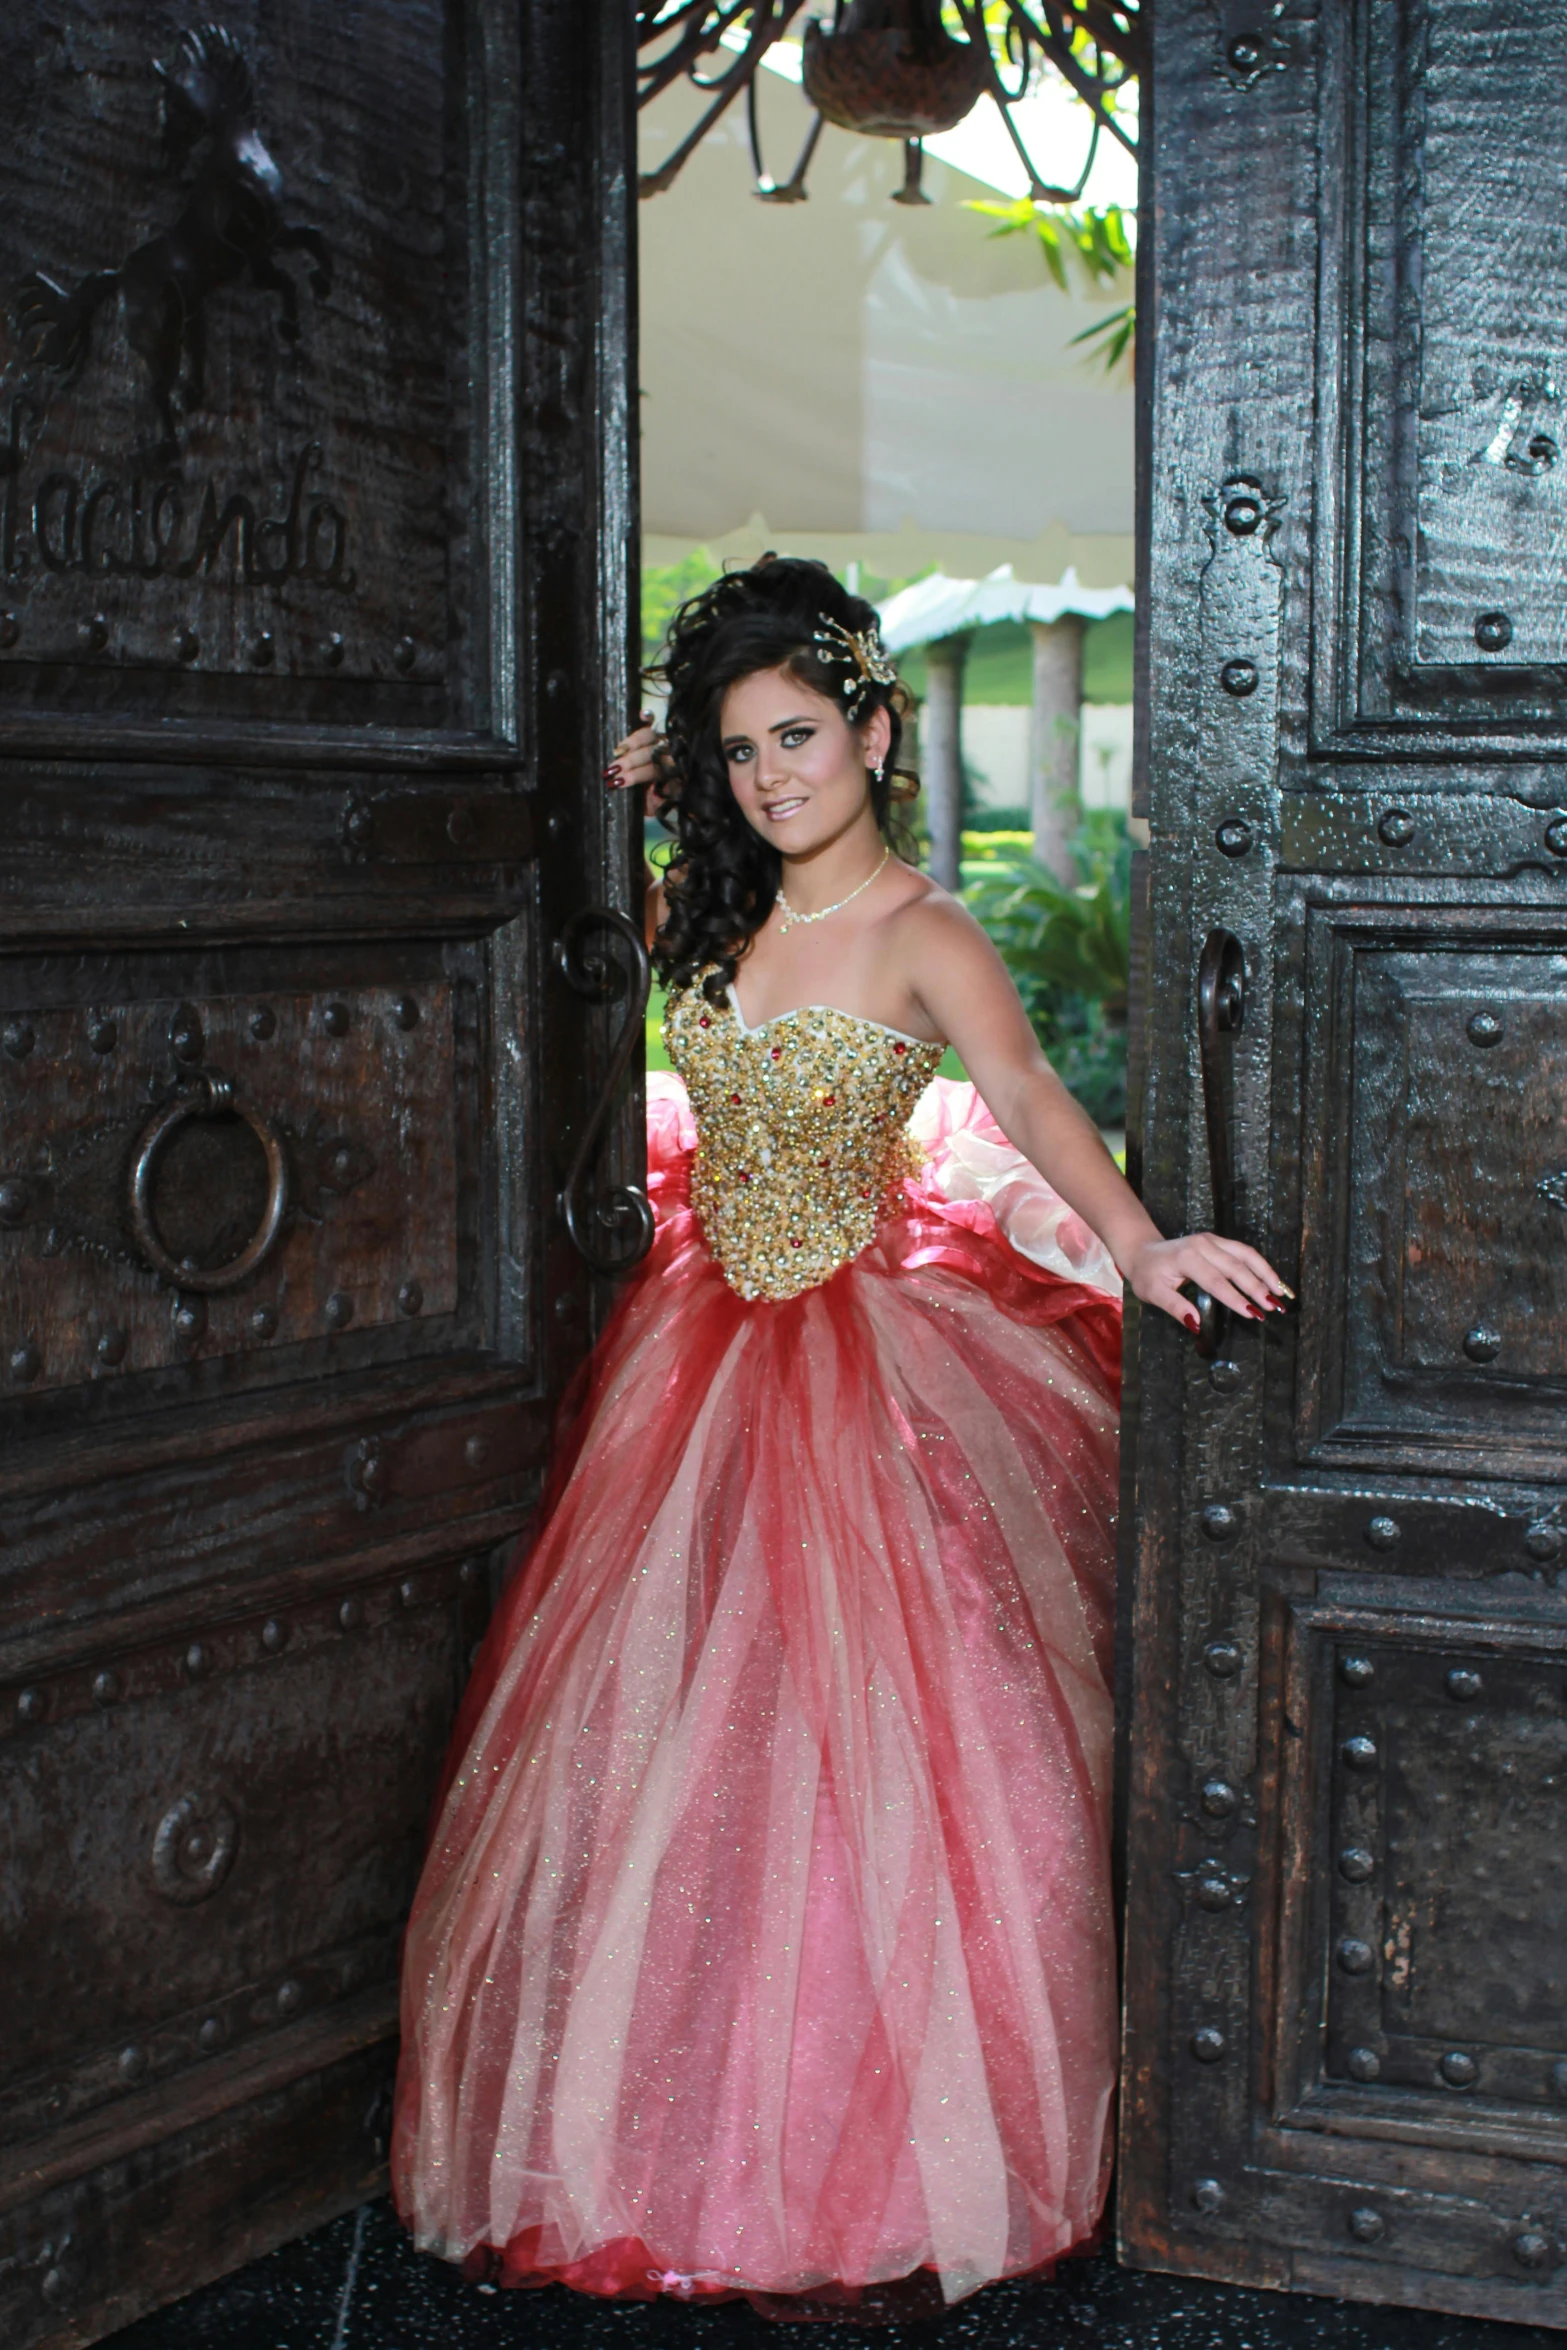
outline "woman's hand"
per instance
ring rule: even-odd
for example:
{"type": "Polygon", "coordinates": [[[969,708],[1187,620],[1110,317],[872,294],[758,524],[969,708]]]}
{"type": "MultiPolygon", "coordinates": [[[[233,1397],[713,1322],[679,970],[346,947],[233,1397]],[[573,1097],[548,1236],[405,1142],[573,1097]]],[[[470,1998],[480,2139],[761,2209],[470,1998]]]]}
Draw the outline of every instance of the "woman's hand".
{"type": "Polygon", "coordinates": [[[654,729],[651,712],[643,712],[640,725],[615,747],[603,779],[610,790],[651,788],[660,803],[668,797],[671,779],[665,752],[665,738],[654,729]]]}
{"type": "Polygon", "coordinates": [[[1121,1270],[1139,1300],[1158,1307],[1193,1331],[1199,1326],[1197,1313],[1180,1286],[1187,1281],[1194,1284],[1231,1310],[1247,1318],[1262,1319],[1267,1312],[1277,1311],[1293,1294],[1259,1252],[1242,1243],[1206,1231],[1171,1240],[1149,1240],[1137,1247],[1121,1270]]]}
{"type": "Polygon", "coordinates": [[[1004,1134],[1107,1246],[1123,1279],[1139,1298],[1195,1331],[1200,1319],[1182,1284],[1194,1284],[1243,1317],[1259,1320],[1293,1294],[1261,1255],[1244,1244],[1202,1232],[1166,1242],[1117,1167],[1097,1129],[1045,1058],[998,952],[969,912],[932,888],[893,917],[891,957],[909,997],[935,1032],[947,1036],[1004,1134]]]}

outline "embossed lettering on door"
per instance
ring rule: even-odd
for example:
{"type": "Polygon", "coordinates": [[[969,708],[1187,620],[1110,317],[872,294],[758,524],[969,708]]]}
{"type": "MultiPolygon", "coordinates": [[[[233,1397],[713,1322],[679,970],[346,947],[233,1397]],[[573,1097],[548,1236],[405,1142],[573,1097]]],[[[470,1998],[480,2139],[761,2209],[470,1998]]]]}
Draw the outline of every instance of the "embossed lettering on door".
{"type": "Polygon", "coordinates": [[[399,1937],[445,1736],[500,1565],[535,1493],[555,1400],[609,1293],[595,1276],[635,1234],[636,1102],[593,1121],[638,973],[615,965],[634,867],[628,817],[597,779],[632,697],[627,19],[609,0],[373,0],[344,17],[294,0],[258,0],[212,24],[172,6],[46,10],[19,0],[0,23],[0,783],[0,1981],[0,2335],[9,2346],[84,2342],[375,2189],[384,2156],[399,1937]]]}
{"type": "Polygon", "coordinates": [[[1548,0],[1402,0],[1268,12],[1179,4],[1159,9],[1148,305],[1154,318],[1145,723],[1152,836],[1149,967],[1189,975],[1146,1008],[1145,1195],[1169,1227],[1227,1213],[1300,1291],[1297,1310],[1260,1328],[1210,1314],[1196,1349],[1169,1326],[1141,1329],[1137,1355],[1127,2045],[1120,2232],[1129,2259],[1270,2284],[1567,2326],[1567,1921],[1559,1863],[1567,1800],[1567,702],[1562,599],[1567,134],[1556,98],[1567,24],[1548,0]]]}

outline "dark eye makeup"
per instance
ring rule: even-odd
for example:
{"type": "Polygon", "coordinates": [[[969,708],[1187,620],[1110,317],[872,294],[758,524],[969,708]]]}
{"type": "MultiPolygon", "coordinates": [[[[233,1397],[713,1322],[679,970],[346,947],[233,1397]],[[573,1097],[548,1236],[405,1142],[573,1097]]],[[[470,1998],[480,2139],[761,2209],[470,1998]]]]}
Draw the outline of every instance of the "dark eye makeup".
{"type": "MultiPolygon", "coordinates": [[[[787,749],[799,748],[812,739],[817,730],[814,725],[806,722],[798,722],[776,729],[781,747],[787,749]]],[[[757,755],[755,745],[750,739],[741,737],[728,740],[722,744],[723,755],[729,764],[746,763],[757,755]]]]}

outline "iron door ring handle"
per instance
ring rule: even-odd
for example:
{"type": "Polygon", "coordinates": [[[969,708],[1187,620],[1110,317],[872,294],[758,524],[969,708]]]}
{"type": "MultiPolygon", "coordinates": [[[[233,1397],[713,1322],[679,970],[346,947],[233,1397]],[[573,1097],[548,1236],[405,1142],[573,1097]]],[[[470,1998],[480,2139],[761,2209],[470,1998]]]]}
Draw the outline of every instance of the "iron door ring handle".
{"type": "Polygon", "coordinates": [[[288,1165],[281,1138],[269,1122],[234,1097],[232,1085],[224,1078],[205,1076],[189,1092],[166,1104],[143,1132],[130,1171],[130,1213],[135,1238],[150,1266],[178,1289],[203,1294],[221,1293],[239,1287],[260,1267],[278,1242],[288,1205],[288,1165]],[[175,1261],[159,1234],[152,1210],[151,1189],[157,1161],[172,1136],[189,1120],[231,1112],[242,1118],[261,1144],[267,1164],[268,1196],[260,1224],[240,1254],[218,1267],[202,1269],[175,1261]]]}

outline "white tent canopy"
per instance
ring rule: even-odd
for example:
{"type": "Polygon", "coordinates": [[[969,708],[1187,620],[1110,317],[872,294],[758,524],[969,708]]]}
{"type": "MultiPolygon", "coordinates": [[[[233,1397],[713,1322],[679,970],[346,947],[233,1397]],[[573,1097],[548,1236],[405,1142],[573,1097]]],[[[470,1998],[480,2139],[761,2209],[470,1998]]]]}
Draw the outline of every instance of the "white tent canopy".
{"type": "MultiPolygon", "coordinates": [[[[1029,803],[1042,855],[1062,863],[1063,804],[1076,796],[1081,763],[1082,627],[1132,607],[1134,392],[1125,360],[1108,372],[1080,341],[1127,303],[1128,284],[1089,287],[1075,265],[1061,291],[1031,235],[999,236],[967,207],[993,197],[986,142],[1008,144],[987,101],[962,128],[967,143],[929,161],[926,205],[891,202],[902,161],[896,142],[829,132],[815,156],[808,203],[756,201],[741,109],[720,120],[668,191],[640,210],[644,560],[751,560],[768,547],[919,584],[887,602],[885,624],[892,649],[930,644],[920,744],[936,871],[955,881],[964,788],[962,643],[968,629],[1004,619],[1029,623],[1035,634],[1032,711],[992,710],[991,719],[1030,718],[1027,737],[989,771],[1018,770],[1007,800],[1029,803]]],[[[808,119],[798,92],[764,75],[757,91],[769,153],[793,156],[808,119]]],[[[672,88],[640,116],[643,165],[658,169],[691,120],[692,93],[672,88]]],[[[1065,115],[1041,143],[1065,166],[1083,132],[1082,111],[1057,91],[1065,115]]]]}
{"type": "Polygon", "coordinates": [[[882,636],[889,651],[896,653],[978,627],[1003,622],[1054,623],[1066,616],[1097,620],[1135,609],[1130,587],[1084,588],[1074,567],[1068,567],[1057,585],[1018,581],[1010,564],[1003,564],[981,580],[954,579],[937,572],[892,596],[881,607],[882,636]]]}
{"type": "MultiPolygon", "coordinates": [[[[1091,291],[1074,268],[1067,294],[1053,284],[1033,236],[998,237],[966,205],[996,192],[946,161],[929,163],[927,208],[890,202],[902,168],[897,143],[829,131],[815,155],[808,203],[760,203],[752,193],[742,108],[734,107],[697,150],[672,188],[640,207],[642,479],[646,561],[676,562],[703,546],[717,560],[750,559],[768,546],[906,580],[937,566],[950,574],[980,575],[1007,561],[1021,578],[1055,582],[1071,564],[1084,579],[1111,586],[1132,576],[1134,392],[1124,361],[1111,373],[1072,340],[1127,302],[1125,284],[1091,291]]],[[[644,165],[664,162],[692,112],[689,92],[664,93],[640,117],[644,165]]],[[[792,154],[805,118],[797,91],[770,86],[761,96],[772,148],[792,154]]]]}

